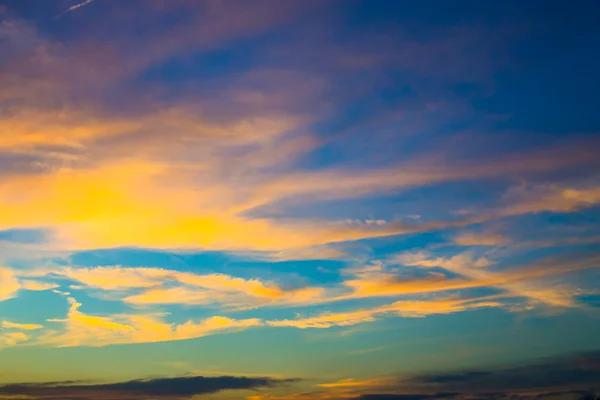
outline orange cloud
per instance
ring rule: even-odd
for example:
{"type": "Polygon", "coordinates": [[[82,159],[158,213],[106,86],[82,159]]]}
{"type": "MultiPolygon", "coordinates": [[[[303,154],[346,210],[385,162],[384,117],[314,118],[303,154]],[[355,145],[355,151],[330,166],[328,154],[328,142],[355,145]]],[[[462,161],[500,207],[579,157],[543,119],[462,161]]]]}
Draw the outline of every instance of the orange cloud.
{"type": "Polygon", "coordinates": [[[456,245],[463,246],[504,246],[511,243],[510,239],[505,236],[498,234],[476,233],[464,233],[453,238],[456,245]]]}
{"type": "Polygon", "coordinates": [[[506,215],[515,215],[547,211],[554,212],[571,212],[594,206],[600,203],[600,187],[595,186],[578,188],[570,187],[562,187],[555,185],[549,185],[547,186],[536,186],[529,188],[515,188],[508,193],[508,199],[514,203],[502,212],[506,215]]]}
{"type": "Polygon", "coordinates": [[[396,296],[454,290],[484,286],[490,282],[485,282],[461,279],[450,279],[442,274],[432,274],[423,278],[400,278],[393,274],[380,272],[361,276],[357,279],[349,279],[344,281],[343,284],[352,289],[352,294],[347,297],[352,298],[375,297],[396,296]]]}

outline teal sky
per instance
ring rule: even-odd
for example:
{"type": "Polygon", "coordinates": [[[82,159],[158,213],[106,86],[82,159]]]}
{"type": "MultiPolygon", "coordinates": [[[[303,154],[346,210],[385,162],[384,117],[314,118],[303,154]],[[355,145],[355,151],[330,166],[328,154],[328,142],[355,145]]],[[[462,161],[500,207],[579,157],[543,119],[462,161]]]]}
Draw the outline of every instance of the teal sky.
{"type": "Polygon", "coordinates": [[[0,398],[43,400],[223,399],[288,400],[579,399],[600,388],[600,113],[599,5],[594,1],[520,1],[286,0],[0,0],[0,398]]]}

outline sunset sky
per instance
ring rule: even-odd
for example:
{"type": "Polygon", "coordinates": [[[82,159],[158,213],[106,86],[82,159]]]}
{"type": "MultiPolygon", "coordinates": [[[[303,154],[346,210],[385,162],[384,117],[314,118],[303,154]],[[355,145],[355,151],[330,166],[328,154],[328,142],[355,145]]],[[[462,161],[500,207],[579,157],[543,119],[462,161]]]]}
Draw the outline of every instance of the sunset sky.
{"type": "Polygon", "coordinates": [[[600,3],[595,0],[86,0],[0,0],[0,399],[61,400],[186,400],[190,399],[317,400],[552,399],[577,399],[600,387],[600,25],[600,3]]]}

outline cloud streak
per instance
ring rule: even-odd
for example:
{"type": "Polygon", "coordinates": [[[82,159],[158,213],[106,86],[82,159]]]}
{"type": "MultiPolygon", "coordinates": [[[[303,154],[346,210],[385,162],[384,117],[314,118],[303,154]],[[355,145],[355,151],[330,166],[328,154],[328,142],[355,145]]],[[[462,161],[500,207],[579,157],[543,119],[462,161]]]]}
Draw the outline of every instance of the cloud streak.
{"type": "Polygon", "coordinates": [[[73,11],[77,9],[87,5],[93,2],[95,0],[85,0],[85,1],[74,5],[70,7],[60,14],[54,17],[54,20],[56,20],[62,17],[68,13],[73,11]]]}
{"type": "Polygon", "coordinates": [[[165,322],[162,314],[120,314],[108,316],[89,315],[80,311],[82,304],[78,302],[68,294],[64,293],[70,305],[66,318],[62,319],[48,319],[49,324],[60,327],[58,329],[50,327],[39,334],[29,345],[36,345],[56,347],[66,347],[85,346],[98,347],[117,344],[147,343],[193,339],[219,333],[241,331],[249,328],[261,326],[263,321],[255,318],[243,319],[238,320],[221,316],[214,316],[198,321],[189,320],[181,324],[176,324],[165,322]]]}
{"type": "Polygon", "coordinates": [[[160,399],[184,399],[199,395],[210,394],[232,390],[254,390],[264,388],[270,388],[295,382],[295,379],[278,379],[266,377],[224,376],[215,377],[193,376],[186,376],[182,377],[142,379],[123,382],[90,384],[85,384],[77,382],[19,383],[4,385],[0,385],[0,394],[6,396],[24,396],[35,399],[54,399],[59,398],[73,400],[102,398],[107,399],[121,400],[153,398],[160,399]]]}

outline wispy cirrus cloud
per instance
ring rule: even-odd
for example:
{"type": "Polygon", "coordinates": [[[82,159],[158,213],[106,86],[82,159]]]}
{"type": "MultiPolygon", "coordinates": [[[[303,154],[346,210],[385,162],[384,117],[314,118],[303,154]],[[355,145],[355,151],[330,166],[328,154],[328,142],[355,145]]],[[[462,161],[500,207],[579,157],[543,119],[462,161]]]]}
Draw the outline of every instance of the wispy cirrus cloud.
{"type": "Polygon", "coordinates": [[[58,15],[54,17],[55,20],[60,18],[67,14],[68,13],[73,11],[77,9],[87,5],[93,2],[95,0],[85,0],[85,1],[74,5],[69,7],[65,11],[58,15]]]}
{"type": "MultiPolygon", "coordinates": [[[[484,211],[472,219],[407,223],[390,218],[381,226],[360,226],[322,219],[249,216],[250,211],[287,201],[316,204],[333,200],[368,199],[412,188],[444,183],[495,179],[516,174],[534,175],[593,164],[597,158],[591,144],[481,158],[451,159],[432,148],[408,159],[402,157],[361,170],[342,162],[315,169],[299,168],[305,158],[327,146],[332,139],[312,133],[311,127],[321,116],[291,107],[283,110],[272,105],[296,96],[296,85],[269,102],[270,87],[249,97],[240,95],[249,87],[261,86],[274,76],[272,70],[243,72],[231,78],[233,88],[225,91],[218,105],[204,98],[186,97],[165,105],[151,98],[132,111],[117,113],[99,104],[87,103],[86,107],[69,97],[82,88],[95,89],[118,86],[120,81],[144,70],[150,65],[192,48],[201,53],[213,45],[248,35],[252,36],[281,23],[303,7],[288,5],[273,10],[266,1],[251,6],[236,2],[239,16],[248,11],[253,18],[230,18],[229,9],[217,3],[196,4],[180,2],[159,6],[153,3],[139,10],[141,19],[161,20],[155,9],[188,10],[191,20],[207,22],[186,24],[154,38],[152,49],[138,45],[144,51],[131,66],[121,54],[120,42],[115,49],[100,46],[93,34],[79,45],[58,43],[38,31],[30,22],[14,19],[2,25],[5,53],[14,55],[2,70],[4,101],[13,105],[3,119],[0,147],[11,150],[11,164],[21,172],[36,164],[35,174],[9,176],[0,194],[2,229],[28,229],[41,226],[55,230],[53,246],[68,250],[123,246],[139,246],[161,248],[196,248],[241,251],[256,250],[290,255],[315,254],[311,249],[333,243],[457,227],[492,219],[544,210],[566,212],[595,205],[594,188],[563,188],[549,200],[541,202],[529,198],[492,213],[484,211]],[[49,88],[49,95],[23,99],[21,95],[40,91],[22,89],[33,82],[24,76],[40,77],[36,85],[49,88]],[[59,93],[68,94],[61,112],[33,100],[49,98],[59,93]],[[112,65],[100,71],[95,65],[112,65]],[[19,162],[13,160],[17,151],[19,162]]],[[[407,53],[418,55],[413,62],[436,66],[425,56],[431,53],[421,42],[405,44],[407,53]]],[[[468,48],[481,37],[461,30],[449,32],[468,48]]],[[[307,94],[307,102],[324,94],[322,85],[307,94]]],[[[117,15],[124,9],[107,3],[106,8],[117,15]]],[[[390,65],[389,54],[385,60],[371,60],[377,65],[390,65]]],[[[344,254],[330,251],[320,256],[339,257],[344,254]]],[[[356,65],[346,65],[347,71],[356,71],[356,65]]],[[[321,46],[310,51],[325,52],[321,46]]]]}
{"type": "Polygon", "coordinates": [[[490,268],[494,263],[485,258],[474,258],[468,251],[449,258],[431,257],[422,252],[402,254],[398,256],[397,261],[408,266],[416,266],[425,268],[440,267],[486,286],[499,288],[515,296],[526,298],[535,303],[561,308],[583,306],[575,300],[577,290],[568,284],[558,284],[546,278],[588,268],[597,268],[598,257],[596,253],[589,254],[585,257],[573,259],[568,258],[543,260],[528,266],[524,266],[497,271],[490,268]]]}
{"type": "Polygon", "coordinates": [[[294,327],[303,329],[308,328],[328,328],[338,326],[349,326],[367,322],[374,322],[378,316],[389,315],[396,315],[406,317],[424,317],[430,315],[456,313],[479,308],[494,307],[501,307],[504,305],[493,298],[488,299],[484,298],[463,299],[457,298],[443,298],[441,299],[433,299],[418,301],[400,301],[384,306],[367,309],[361,309],[348,312],[326,313],[313,317],[299,318],[292,320],[268,321],[268,325],[279,327],[294,327]]]}

